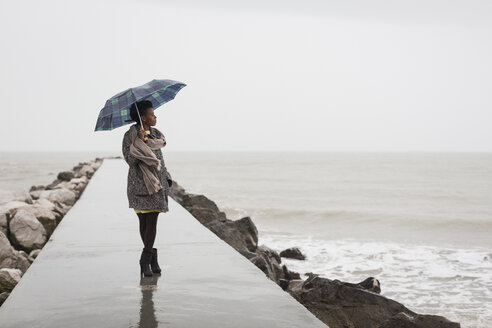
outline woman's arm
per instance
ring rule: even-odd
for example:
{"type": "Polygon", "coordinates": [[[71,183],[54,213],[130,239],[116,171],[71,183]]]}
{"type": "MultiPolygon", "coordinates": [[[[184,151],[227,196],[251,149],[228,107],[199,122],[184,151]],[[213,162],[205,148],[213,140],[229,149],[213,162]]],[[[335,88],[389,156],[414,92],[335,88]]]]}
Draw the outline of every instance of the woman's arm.
{"type": "Polygon", "coordinates": [[[137,164],[140,160],[136,158],[129,154],[130,144],[131,146],[131,142],[128,131],[127,133],[125,133],[122,144],[122,150],[125,161],[131,166],[137,165],[137,164]]]}

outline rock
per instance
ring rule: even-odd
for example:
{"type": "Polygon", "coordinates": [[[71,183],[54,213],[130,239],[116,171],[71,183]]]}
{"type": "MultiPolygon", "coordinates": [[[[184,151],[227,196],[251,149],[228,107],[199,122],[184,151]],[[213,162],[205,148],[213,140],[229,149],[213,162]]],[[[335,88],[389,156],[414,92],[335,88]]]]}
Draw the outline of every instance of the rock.
{"type": "Polygon", "coordinates": [[[244,241],[246,245],[247,249],[254,253],[258,245],[258,231],[255,225],[249,216],[242,218],[238,220],[232,221],[231,223],[243,236],[244,241]]]}
{"type": "Polygon", "coordinates": [[[73,206],[75,204],[76,198],[76,194],[72,191],[68,189],[62,188],[63,189],[59,189],[47,190],[41,191],[39,198],[42,199],[47,199],[54,203],[57,202],[67,205],[73,206]]]}
{"type": "Polygon", "coordinates": [[[10,294],[11,293],[5,292],[1,293],[0,294],[0,307],[3,304],[10,294]]]}
{"type": "Polygon", "coordinates": [[[57,178],[59,180],[66,181],[70,181],[73,177],[74,179],[74,173],[71,171],[63,171],[58,173],[57,178]]]}
{"type": "Polygon", "coordinates": [[[29,268],[30,262],[24,258],[21,253],[13,248],[8,239],[6,235],[0,232],[0,268],[15,268],[20,269],[23,273],[29,268]]]}
{"type": "Polygon", "coordinates": [[[45,187],[45,190],[51,190],[56,189],[58,184],[62,182],[62,180],[56,179],[54,180],[49,184],[45,187]]]}
{"type": "Polygon", "coordinates": [[[85,175],[80,178],[74,178],[69,181],[63,181],[59,183],[56,187],[56,189],[62,189],[60,188],[68,189],[74,192],[76,196],[76,199],[78,199],[83,191],[87,185],[88,181],[88,179],[85,175]]]}
{"type": "Polygon", "coordinates": [[[285,278],[283,270],[280,265],[281,261],[280,257],[277,252],[270,248],[264,245],[262,245],[257,247],[256,251],[256,255],[249,260],[254,264],[267,275],[270,279],[279,284],[280,280],[285,278]]]}
{"type": "Polygon", "coordinates": [[[10,214],[9,213],[6,209],[0,208],[0,231],[4,233],[6,235],[8,235],[8,222],[10,218],[10,214]]]}
{"type": "Polygon", "coordinates": [[[103,161],[103,159],[97,159],[96,157],[96,160],[91,162],[91,164],[94,169],[94,171],[98,171],[96,170],[102,165],[103,161]]]}
{"type": "Polygon", "coordinates": [[[89,178],[91,178],[95,171],[95,166],[94,166],[90,164],[84,164],[80,169],[76,171],[75,176],[77,178],[79,178],[85,175],[86,176],[89,178]]]}
{"type": "MultiPolygon", "coordinates": [[[[321,320],[331,328],[359,327],[378,328],[399,313],[404,313],[412,317],[418,315],[401,304],[378,294],[367,290],[359,284],[354,284],[322,278],[314,274],[310,274],[310,277],[301,284],[292,284],[292,289],[288,288],[288,292],[321,320]]],[[[454,324],[449,326],[442,326],[442,328],[446,327],[455,327],[454,324]]],[[[428,327],[426,326],[414,326],[417,327],[428,327]]],[[[395,328],[398,326],[390,326],[395,328]]]]}
{"type": "Polygon", "coordinates": [[[11,218],[13,216],[18,209],[29,205],[28,203],[19,201],[11,201],[0,205],[0,212],[5,213],[9,213],[11,218]]]}
{"type": "Polygon", "coordinates": [[[300,279],[292,279],[294,280],[290,280],[289,283],[287,290],[290,292],[299,292],[302,290],[302,286],[304,282],[304,280],[300,279]]]}
{"type": "Polygon", "coordinates": [[[33,206],[40,207],[41,207],[50,211],[54,211],[56,208],[55,204],[47,199],[43,198],[41,199],[35,200],[33,206]]]}
{"type": "Polygon", "coordinates": [[[452,322],[445,318],[441,316],[433,315],[424,315],[418,314],[414,315],[408,314],[404,312],[400,312],[382,324],[377,328],[461,328],[459,323],[452,322]]]}
{"type": "Polygon", "coordinates": [[[22,274],[21,270],[17,269],[7,268],[4,268],[0,269],[0,292],[11,292],[12,290],[17,284],[20,280],[22,276],[22,274]]]}
{"type": "Polygon", "coordinates": [[[45,186],[41,185],[36,186],[32,185],[29,191],[29,192],[34,191],[40,190],[44,190],[45,188],[45,186]]]}
{"type": "Polygon", "coordinates": [[[84,187],[88,184],[89,180],[86,176],[83,176],[79,178],[74,178],[70,180],[71,183],[77,187],[75,188],[81,189],[86,188],[84,187]]]}
{"type": "Polygon", "coordinates": [[[289,280],[283,279],[279,279],[278,285],[285,291],[285,289],[286,291],[289,285],[289,280]]]}
{"type": "Polygon", "coordinates": [[[218,236],[246,257],[250,258],[254,254],[248,254],[255,251],[257,247],[258,237],[256,228],[249,217],[248,217],[235,221],[229,220],[225,221],[215,220],[209,222],[205,225],[208,228],[218,236]]]}
{"type": "Polygon", "coordinates": [[[175,180],[172,180],[172,187],[171,185],[169,196],[174,199],[174,200],[180,204],[184,203],[183,202],[183,197],[188,194],[187,193],[183,187],[178,184],[175,180]]]}
{"type": "Polygon", "coordinates": [[[262,271],[264,272],[267,277],[275,282],[278,282],[279,276],[278,272],[280,270],[276,270],[270,259],[266,257],[262,254],[259,254],[249,259],[252,263],[262,271]]]}
{"type": "Polygon", "coordinates": [[[30,204],[34,203],[28,191],[23,189],[19,189],[21,190],[10,191],[4,190],[0,190],[0,204],[3,204],[14,201],[24,202],[30,204]]]}
{"type": "Polygon", "coordinates": [[[57,218],[57,223],[58,225],[61,220],[71,208],[73,206],[66,205],[57,201],[54,202],[55,208],[55,214],[57,218]]]}
{"type": "Polygon", "coordinates": [[[204,225],[207,225],[213,221],[226,221],[226,215],[218,209],[217,205],[212,201],[203,195],[187,194],[183,196],[181,205],[187,209],[190,213],[204,225]]]}
{"type": "Polygon", "coordinates": [[[381,291],[380,284],[379,280],[378,280],[373,277],[370,277],[357,284],[358,285],[365,289],[379,294],[381,291]]]}
{"type": "Polygon", "coordinates": [[[42,249],[36,249],[32,251],[31,251],[29,255],[29,257],[34,258],[32,259],[36,259],[39,254],[41,250],[42,249]]]}
{"type": "Polygon", "coordinates": [[[255,256],[254,251],[256,250],[258,241],[258,233],[256,227],[250,217],[245,217],[235,221],[228,220],[224,212],[220,211],[216,204],[205,196],[185,193],[181,195],[181,205],[187,209],[194,217],[219,237],[230,245],[247,258],[251,258],[255,256]]]}
{"type": "Polygon", "coordinates": [[[19,209],[10,221],[9,223],[10,235],[12,243],[15,247],[29,252],[34,249],[42,248],[47,240],[47,235],[43,226],[32,213],[24,209],[19,209]]]}
{"type": "Polygon", "coordinates": [[[297,247],[293,247],[284,250],[280,252],[280,256],[286,258],[296,259],[301,260],[305,260],[305,257],[297,247]]]}
{"type": "Polygon", "coordinates": [[[46,189],[38,189],[40,190],[36,190],[30,191],[30,194],[33,200],[35,200],[39,199],[40,196],[42,191],[46,189]]]}
{"type": "Polygon", "coordinates": [[[28,259],[29,255],[29,254],[22,250],[19,250],[19,255],[25,258],[26,259],[28,259]]]}
{"type": "Polygon", "coordinates": [[[196,207],[192,207],[187,210],[199,221],[204,225],[207,226],[213,222],[218,221],[220,221],[225,222],[227,219],[225,213],[218,211],[214,211],[213,209],[196,207]]]}
{"type": "Polygon", "coordinates": [[[294,280],[301,279],[300,274],[297,272],[292,271],[288,270],[287,266],[285,264],[282,266],[282,270],[284,274],[285,279],[289,281],[292,280],[294,280]]]}
{"type": "Polygon", "coordinates": [[[282,269],[282,273],[281,278],[280,278],[278,283],[281,288],[285,291],[287,290],[290,284],[290,281],[294,280],[300,280],[300,274],[297,272],[292,271],[288,270],[287,266],[283,264],[282,269]]]}
{"type": "Polygon", "coordinates": [[[50,202],[46,199],[42,199],[41,203],[36,200],[36,203],[32,205],[28,205],[20,208],[20,209],[24,209],[28,211],[35,216],[38,220],[43,226],[48,236],[52,234],[57,225],[56,217],[54,212],[55,206],[50,202]]]}

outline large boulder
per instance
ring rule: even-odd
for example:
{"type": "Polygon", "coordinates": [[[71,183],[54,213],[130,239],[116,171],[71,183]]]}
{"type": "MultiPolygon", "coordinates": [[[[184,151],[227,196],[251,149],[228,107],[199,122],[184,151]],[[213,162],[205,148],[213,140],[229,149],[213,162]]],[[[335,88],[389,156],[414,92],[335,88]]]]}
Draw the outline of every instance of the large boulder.
{"type": "Polygon", "coordinates": [[[254,264],[267,275],[270,279],[279,284],[281,279],[285,278],[283,270],[281,266],[281,261],[280,257],[276,251],[270,248],[265,245],[262,245],[257,247],[255,256],[251,257],[250,261],[254,264]]]}
{"type": "Polygon", "coordinates": [[[188,194],[183,187],[178,184],[175,180],[172,180],[172,184],[170,189],[169,196],[174,199],[174,200],[180,204],[182,205],[184,196],[188,194]]]}
{"type": "Polygon", "coordinates": [[[250,217],[246,216],[238,220],[226,222],[241,233],[243,241],[246,247],[249,251],[254,252],[258,245],[258,231],[255,225],[250,217]]]}
{"type": "Polygon", "coordinates": [[[11,292],[12,290],[17,284],[20,280],[22,276],[22,274],[21,270],[17,269],[7,268],[1,268],[0,271],[0,293],[7,292],[11,292]]]}
{"type": "Polygon", "coordinates": [[[392,317],[377,328],[459,328],[461,324],[450,321],[444,317],[436,315],[428,315],[416,314],[414,315],[403,312],[400,312],[392,317]]]}
{"type": "Polygon", "coordinates": [[[25,202],[19,201],[14,200],[0,205],[0,231],[2,231],[5,235],[9,236],[9,229],[8,225],[10,220],[15,214],[19,208],[23,208],[24,207],[29,206],[29,204],[25,202]]]}
{"type": "Polygon", "coordinates": [[[5,213],[9,213],[10,215],[10,217],[12,217],[18,209],[23,207],[29,205],[28,203],[20,201],[11,201],[0,205],[0,212],[5,213]]]}
{"type": "Polygon", "coordinates": [[[74,179],[74,172],[72,171],[63,171],[58,173],[57,178],[59,180],[66,181],[70,181],[73,177],[74,179]]]}
{"type": "Polygon", "coordinates": [[[242,254],[248,258],[254,256],[253,252],[257,249],[258,237],[257,229],[252,221],[248,216],[235,221],[230,220],[222,221],[218,220],[210,221],[206,226],[220,238],[226,242],[242,254]]]}
{"type": "MultiPolygon", "coordinates": [[[[333,280],[322,278],[317,275],[309,275],[311,276],[302,283],[294,283],[292,288],[289,286],[288,292],[321,320],[331,328],[361,327],[374,328],[390,327],[394,328],[401,327],[397,325],[381,326],[391,320],[394,324],[398,321],[393,317],[402,312],[412,318],[418,317],[418,314],[410,310],[400,303],[368,290],[362,285],[372,286],[377,285],[379,289],[379,282],[375,279],[371,277],[357,284],[348,283],[337,280],[333,280]],[[368,279],[372,281],[370,284],[368,279]]],[[[453,328],[459,327],[459,324],[454,323],[447,321],[446,325],[436,326],[431,324],[437,322],[435,317],[426,317],[419,317],[422,321],[416,326],[410,326],[415,328],[428,327],[453,328]]]]}
{"type": "Polygon", "coordinates": [[[85,175],[86,176],[89,178],[91,178],[98,166],[90,164],[84,164],[80,169],[75,172],[75,177],[78,178],[79,178],[85,175]]]}
{"type": "Polygon", "coordinates": [[[0,190],[0,204],[4,204],[12,201],[16,201],[23,202],[31,204],[33,203],[33,201],[28,191],[23,189],[19,189],[19,190],[10,191],[4,190],[0,190]]]}
{"type": "Polygon", "coordinates": [[[182,199],[181,205],[186,209],[199,221],[204,225],[207,225],[213,221],[226,221],[227,219],[225,213],[220,211],[215,203],[208,198],[202,195],[190,194],[185,194],[182,199]]]}
{"type": "Polygon", "coordinates": [[[57,184],[54,189],[68,189],[72,191],[76,194],[76,199],[78,199],[83,191],[87,185],[89,180],[88,179],[85,175],[80,178],[74,178],[69,181],[63,181],[57,184]]]}
{"type": "Polygon", "coordinates": [[[39,185],[41,186],[31,186],[29,193],[33,200],[35,200],[39,199],[39,197],[42,191],[45,190],[45,186],[39,185]]]}
{"type": "Polygon", "coordinates": [[[258,232],[256,227],[250,217],[245,217],[235,221],[227,219],[226,214],[219,210],[218,206],[206,196],[186,193],[180,196],[181,205],[187,209],[193,216],[205,226],[247,258],[252,258],[257,247],[258,241],[258,232]]]}
{"type": "Polygon", "coordinates": [[[39,199],[47,199],[53,203],[58,202],[66,205],[73,206],[75,203],[76,199],[76,195],[72,190],[64,188],[60,188],[62,189],[43,190],[39,195],[39,199]]]}
{"type": "Polygon", "coordinates": [[[29,252],[34,249],[42,248],[46,242],[47,238],[47,233],[43,226],[31,212],[21,208],[15,214],[9,223],[10,237],[13,245],[17,248],[29,252]]]}
{"type": "Polygon", "coordinates": [[[295,259],[301,260],[305,260],[305,257],[300,250],[296,247],[291,247],[280,252],[280,257],[295,259]]]}
{"type": "Polygon", "coordinates": [[[0,207],[0,232],[5,233],[3,234],[8,235],[8,222],[10,218],[10,215],[8,211],[0,207]]]}
{"type": "Polygon", "coordinates": [[[20,269],[23,273],[29,268],[30,262],[18,251],[13,248],[8,239],[6,235],[0,232],[0,268],[15,268],[20,269]]]}
{"type": "Polygon", "coordinates": [[[39,199],[41,200],[36,200],[34,204],[25,206],[19,209],[24,209],[28,211],[33,214],[44,227],[48,236],[50,236],[53,232],[56,227],[57,223],[56,216],[54,211],[56,206],[47,199],[39,199]]]}
{"type": "Polygon", "coordinates": [[[55,208],[54,212],[57,219],[57,223],[58,225],[61,220],[72,207],[73,206],[67,205],[66,205],[57,201],[54,202],[55,208]]]}

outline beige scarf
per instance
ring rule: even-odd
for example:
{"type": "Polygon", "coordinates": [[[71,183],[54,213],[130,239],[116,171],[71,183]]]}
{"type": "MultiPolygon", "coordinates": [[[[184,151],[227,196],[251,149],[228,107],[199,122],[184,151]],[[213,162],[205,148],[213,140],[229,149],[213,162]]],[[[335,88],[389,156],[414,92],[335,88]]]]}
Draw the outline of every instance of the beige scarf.
{"type": "Polygon", "coordinates": [[[152,150],[160,149],[166,145],[166,141],[162,132],[155,128],[154,128],[162,138],[158,138],[154,139],[150,138],[145,142],[138,137],[138,129],[140,129],[140,124],[134,124],[129,128],[130,139],[132,142],[129,149],[129,154],[141,161],[138,164],[143,174],[144,182],[149,193],[151,195],[163,188],[160,180],[161,162],[156,156],[152,150]]]}

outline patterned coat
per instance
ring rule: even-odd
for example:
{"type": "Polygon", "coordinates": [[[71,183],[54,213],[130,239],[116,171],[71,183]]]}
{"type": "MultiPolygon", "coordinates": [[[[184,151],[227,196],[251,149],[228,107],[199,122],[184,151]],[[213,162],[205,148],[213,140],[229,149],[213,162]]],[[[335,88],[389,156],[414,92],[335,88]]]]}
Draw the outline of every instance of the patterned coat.
{"type": "MultiPolygon", "coordinates": [[[[127,195],[130,208],[143,209],[161,209],[162,212],[169,212],[168,203],[169,188],[172,184],[172,179],[165,165],[161,149],[152,150],[157,158],[161,160],[161,183],[163,188],[150,196],[144,182],[142,172],[137,163],[142,162],[128,153],[132,142],[128,130],[123,137],[122,148],[123,155],[125,160],[129,166],[127,181],[127,195]]],[[[162,137],[162,135],[159,130],[151,127],[149,127],[151,136],[162,137]]],[[[140,128],[138,124],[136,124],[138,129],[140,128]]]]}

